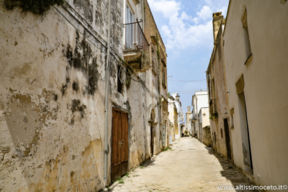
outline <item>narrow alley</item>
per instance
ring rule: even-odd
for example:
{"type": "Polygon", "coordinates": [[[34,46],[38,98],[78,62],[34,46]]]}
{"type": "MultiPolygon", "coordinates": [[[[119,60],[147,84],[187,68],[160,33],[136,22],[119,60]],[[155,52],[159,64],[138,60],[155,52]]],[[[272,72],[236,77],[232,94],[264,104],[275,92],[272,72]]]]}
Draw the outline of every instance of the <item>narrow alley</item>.
{"type": "Polygon", "coordinates": [[[281,191],[288,192],[288,88],[288,64],[287,60],[288,40],[288,0],[0,0],[0,192],[219,192],[223,191],[236,192],[259,191],[268,192],[281,191]]]}
{"type": "Polygon", "coordinates": [[[234,167],[230,162],[218,156],[214,155],[210,148],[207,147],[194,138],[185,137],[176,141],[174,145],[168,150],[155,157],[154,156],[152,161],[145,164],[127,174],[127,175],[113,184],[110,188],[110,192],[150,192],[154,191],[161,192],[191,192],[195,191],[200,192],[208,192],[223,191],[221,187],[225,187],[225,189],[232,189],[224,191],[236,191],[237,190],[232,190],[233,186],[247,185],[251,184],[247,178],[241,174],[239,170],[234,167]]]}

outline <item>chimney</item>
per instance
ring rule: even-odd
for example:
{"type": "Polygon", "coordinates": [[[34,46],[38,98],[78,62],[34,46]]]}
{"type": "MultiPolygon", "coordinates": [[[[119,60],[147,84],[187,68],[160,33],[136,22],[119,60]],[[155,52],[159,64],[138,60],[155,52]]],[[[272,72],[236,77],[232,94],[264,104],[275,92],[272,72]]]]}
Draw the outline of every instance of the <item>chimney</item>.
{"type": "Polygon", "coordinates": [[[223,14],[222,16],[222,12],[215,12],[217,13],[213,13],[213,30],[214,42],[215,42],[220,28],[222,23],[224,19],[223,14]]]}
{"type": "Polygon", "coordinates": [[[177,92],[175,97],[176,101],[180,101],[180,96],[177,92]]]}

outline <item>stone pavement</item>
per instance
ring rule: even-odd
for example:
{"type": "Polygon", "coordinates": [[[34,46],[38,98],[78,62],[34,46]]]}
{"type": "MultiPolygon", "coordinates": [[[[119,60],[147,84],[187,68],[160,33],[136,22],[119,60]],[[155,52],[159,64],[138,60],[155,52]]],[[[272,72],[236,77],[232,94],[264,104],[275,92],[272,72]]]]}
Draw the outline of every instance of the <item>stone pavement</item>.
{"type": "MultiPolygon", "coordinates": [[[[182,138],[173,144],[172,149],[161,153],[150,162],[143,166],[141,166],[128,174],[124,177],[113,184],[109,189],[110,192],[210,192],[225,191],[219,189],[219,186],[232,187],[241,184],[247,185],[251,184],[247,178],[241,174],[242,173],[229,162],[215,155],[206,147],[196,139],[192,138],[182,138]]],[[[237,192],[239,191],[234,189],[232,190],[224,190],[227,191],[237,192]]]]}

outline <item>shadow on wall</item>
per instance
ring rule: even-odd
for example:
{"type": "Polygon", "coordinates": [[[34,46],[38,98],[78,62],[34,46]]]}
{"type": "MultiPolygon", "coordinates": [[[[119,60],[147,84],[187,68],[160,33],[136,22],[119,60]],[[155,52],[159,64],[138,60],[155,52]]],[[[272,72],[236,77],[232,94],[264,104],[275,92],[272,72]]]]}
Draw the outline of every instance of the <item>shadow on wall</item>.
{"type": "MultiPolygon", "coordinates": [[[[237,168],[231,161],[226,159],[215,152],[212,148],[208,147],[205,147],[209,153],[209,154],[213,155],[217,158],[223,169],[221,172],[221,175],[229,180],[230,180],[234,187],[239,187],[244,186],[255,185],[255,183],[254,183],[247,178],[242,172],[241,169],[237,168]]],[[[256,190],[251,190],[235,189],[236,192],[259,192],[256,190]]]]}

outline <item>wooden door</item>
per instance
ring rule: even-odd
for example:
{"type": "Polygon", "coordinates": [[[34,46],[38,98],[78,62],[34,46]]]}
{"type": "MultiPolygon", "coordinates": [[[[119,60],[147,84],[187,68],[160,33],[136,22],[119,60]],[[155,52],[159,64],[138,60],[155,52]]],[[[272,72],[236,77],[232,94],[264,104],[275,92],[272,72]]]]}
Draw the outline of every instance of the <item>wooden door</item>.
{"type": "Polygon", "coordinates": [[[113,109],[112,124],[112,155],[111,160],[112,158],[111,167],[111,180],[113,181],[127,173],[128,169],[128,118],[128,114],[117,109],[113,109]]]}

